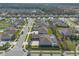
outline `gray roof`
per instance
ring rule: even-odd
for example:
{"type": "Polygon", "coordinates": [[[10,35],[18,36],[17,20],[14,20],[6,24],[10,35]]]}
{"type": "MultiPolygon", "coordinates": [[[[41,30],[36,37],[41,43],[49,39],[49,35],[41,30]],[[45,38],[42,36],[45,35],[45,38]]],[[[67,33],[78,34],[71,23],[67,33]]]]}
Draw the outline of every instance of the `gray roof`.
{"type": "Polygon", "coordinates": [[[38,28],[38,30],[39,34],[43,33],[41,34],[47,34],[47,28],[43,27],[42,27],[38,28]]]}
{"type": "Polygon", "coordinates": [[[68,28],[64,28],[58,32],[60,32],[60,33],[67,36],[72,35],[72,33],[70,29],[68,28]]]}
{"type": "Polygon", "coordinates": [[[8,34],[12,34],[16,32],[16,28],[12,27],[8,27],[10,28],[5,29],[4,33],[8,34]]]}
{"type": "Polygon", "coordinates": [[[10,38],[14,35],[12,34],[3,34],[1,38],[2,39],[7,38],[5,39],[10,38]]]}
{"type": "Polygon", "coordinates": [[[51,40],[49,37],[49,35],[42,35],[41,37],[40,35],[39,41],[39,45],[52,45],[51,40]]]}

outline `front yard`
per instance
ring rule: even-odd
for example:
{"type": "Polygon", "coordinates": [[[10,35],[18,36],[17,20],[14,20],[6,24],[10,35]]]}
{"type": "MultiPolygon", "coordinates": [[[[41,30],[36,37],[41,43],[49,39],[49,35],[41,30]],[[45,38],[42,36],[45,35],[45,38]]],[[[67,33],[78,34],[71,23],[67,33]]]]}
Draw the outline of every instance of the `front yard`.
{"type": "Polygon", "coordinates": [[[9,48],[11,46],[10,43],[6,42],[8,43],[6,43],[2,46],[0,46],[0,50],[5,50],[9,48]]]}
{"type": "Polygon", "coordinates": [[[0,29],[4,29],[10,26],[11,25],[4,20],[0,20],[0,29]]]}

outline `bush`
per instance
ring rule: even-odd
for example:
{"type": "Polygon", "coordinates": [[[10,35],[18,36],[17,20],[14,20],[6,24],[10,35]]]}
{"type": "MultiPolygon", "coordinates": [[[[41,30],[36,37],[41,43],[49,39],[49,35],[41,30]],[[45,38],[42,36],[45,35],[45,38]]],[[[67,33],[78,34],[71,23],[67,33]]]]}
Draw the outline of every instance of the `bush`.
{"type": "Polygon", "coordinates": [[[9,48],[11,46],[10,43],[7,42],[7,43],[2,46],[0,46],[0,50],[5,50],[9,48]]]}

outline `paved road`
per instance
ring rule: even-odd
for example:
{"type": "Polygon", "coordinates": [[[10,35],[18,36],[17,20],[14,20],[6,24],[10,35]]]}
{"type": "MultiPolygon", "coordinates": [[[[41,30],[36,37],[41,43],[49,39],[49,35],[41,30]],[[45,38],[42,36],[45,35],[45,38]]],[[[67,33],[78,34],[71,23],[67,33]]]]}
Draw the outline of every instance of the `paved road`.
{"type": "Polygon", "coordinates": [[[20,36],[17,42],[18,43],[14,46],[15,47],[10,50],[11,51],[5,52],[5,56],[23,56],[27,55],[27,53],[23,51],[22,46],[23,43],[25,39],[28,32],[28,28],[29,25],[30,26],[33,21],[32,19],[29,19],[28,26],[27,25],[25,25],[24,29],[23,27],[24,33],[21,35],[20,36]]]}

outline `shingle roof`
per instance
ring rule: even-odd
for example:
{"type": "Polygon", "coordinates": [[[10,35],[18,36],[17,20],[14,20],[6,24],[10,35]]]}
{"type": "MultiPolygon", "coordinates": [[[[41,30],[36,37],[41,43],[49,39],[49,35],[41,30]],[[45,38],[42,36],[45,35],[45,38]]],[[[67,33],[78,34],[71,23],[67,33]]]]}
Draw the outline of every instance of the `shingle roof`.
{"type": "Polygon", "coordinates": [[[39,44],[42,45],[52,45],[51,40],[49,36],[50,35],[43,35],[41,36],[40,36],[39,40],[39,44]]]}

